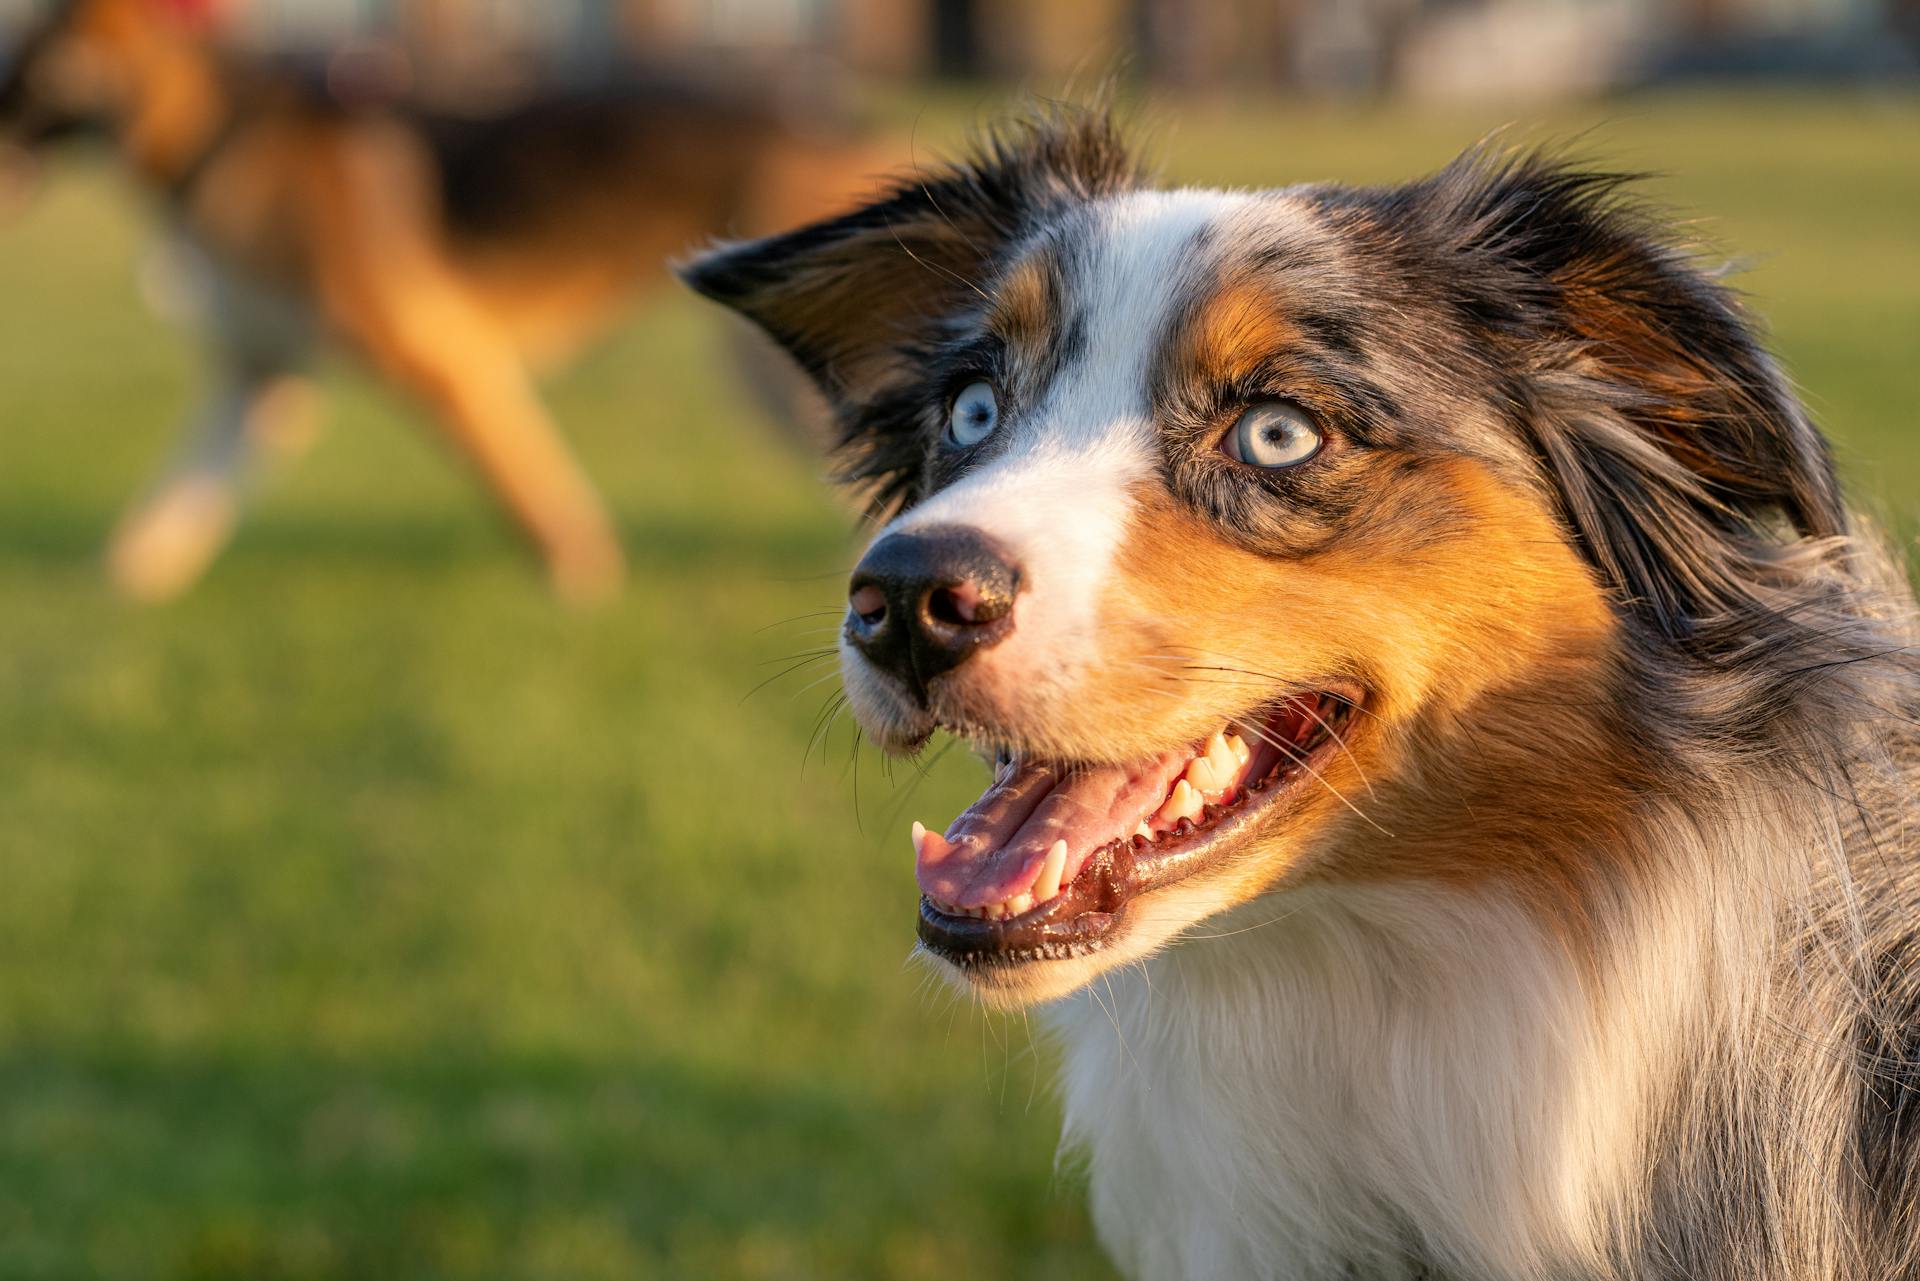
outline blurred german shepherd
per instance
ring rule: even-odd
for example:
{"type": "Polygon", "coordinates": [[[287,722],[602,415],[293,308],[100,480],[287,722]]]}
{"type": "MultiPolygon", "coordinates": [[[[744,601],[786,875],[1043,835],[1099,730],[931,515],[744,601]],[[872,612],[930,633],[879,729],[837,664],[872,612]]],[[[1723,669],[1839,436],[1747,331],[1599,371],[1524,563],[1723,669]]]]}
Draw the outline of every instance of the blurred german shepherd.
{"type": "Polygon", "coordinates": [[[107,557],[114,580],[136,598],[167,598],[191,584],[227,539],[248,477],[266,456],[309,435],[297,426],[309,397],[300,376],[317,342],[337,339],[425,406],[529,539],[561,597],[578,600],[607,596],[623,577],[622,550],[600,498],[543,409],[532,379],[599,332],[673,251],[713,232],[772,226],[823,212],[828,191],[849,189],[858,149],[797,135],[769,102],[689,82],[626,78],[616,87],[545,97],[488,119],[435,115],[412,104],[346,102],[311,71],[228,56],[186,0],[66,0],[52,8],[0,69],[0,142],[19,173],[50,142],[75,134],[105,138],[140,185],[155,195],[199,283],[214,365],[211,391],[193,417],[185,448],[120,521],[107,557]]]}

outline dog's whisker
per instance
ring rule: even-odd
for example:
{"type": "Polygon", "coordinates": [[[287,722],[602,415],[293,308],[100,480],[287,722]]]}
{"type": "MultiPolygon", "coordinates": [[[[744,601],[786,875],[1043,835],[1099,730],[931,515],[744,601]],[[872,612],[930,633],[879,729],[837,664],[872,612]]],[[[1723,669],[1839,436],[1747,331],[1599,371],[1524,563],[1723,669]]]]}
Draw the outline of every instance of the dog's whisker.
{"type": "Polygon", "coordinates": [[[813,730],[810,734],[803,752],[800,764],[801,776],[804,777],[806,765],[813,752],[816,743],[824,744],[834,722],[848,706],[849,698],[845,691],[837,691],[824,703],[821,711],[816,717],[813,730]]]}
{"type": "Polygon", "coordinates": [[[1295,746],[1276,737],[1263,727],[1249,727],[1254,735],[1291,758],[1299,768],[1311,775],[1325,789],[1362,820],[1387,837],[1392,838],[1393,834],[1358,807],[1316,769],[1312,765],[1307,755],[1299,751],[1295,746]]]}
{"type": "Polygon", "coordinates": [[[793,692],[789,697],[796,699],[813,689],[829,681],[840,679],[840,672],[836,670],[814,678],[793,692]]]}
{"type": "Polygon", "coordinates": [[[741,696],[738,704],[743,705],[761,691],[780,680],[797,673],[806,668],[831,657],[831,654],[817,654],[812,656],[794,661],[788,667],[758,682],[741,696]]]}
{"type": "Polygon", "coordinates": [[[812,647],[776,657],[758,661],[757,666],[767,666],[802,659],[813,661],[823,658],[837,655],[838,651],[836,647],[812,647]]]}
{"type": "MultiPolygon", "coordinates": [[[[1366,787],[1370,797],[1378,798],[1365,771],[1335,726],[1322,717],[1314,705],[1314,700],[1296,700],[1296,705],[1304,711],[1330,736],[1350,762],[1366,787]]],[[[1345,701],[1344,706],[1354,706],[1350,701],[1345,701]]]]}
{"type": "Polygon", "coordinates": [[[833,608],[808,611],[772,622],[754,630],[753,635],[760,635],[778,628],[820,617],[830,616],[839,617],[845,614],[844,608],[833,608]]]}

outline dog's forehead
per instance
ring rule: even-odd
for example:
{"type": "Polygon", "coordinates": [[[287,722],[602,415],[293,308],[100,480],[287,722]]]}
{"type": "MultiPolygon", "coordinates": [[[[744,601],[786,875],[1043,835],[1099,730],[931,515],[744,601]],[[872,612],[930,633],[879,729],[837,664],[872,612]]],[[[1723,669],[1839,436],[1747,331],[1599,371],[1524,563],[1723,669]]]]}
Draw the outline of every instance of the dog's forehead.
{"type": "Polygon", "coordinates": [[[1217,276],[1235,227],[1246,220],[1255,201],[1239,193],[1187,189],[1126,194],[1075,207],[1039,229],[1015,258],[1014,272],[1041,262],[1059,285],[1031,342],[1048,355],[1049,382],[1015,424],[1009,444],[1071,450],[1101,441],[1110,449],[1124,441],[1147,443],[1151,372],[1180,317],[1217,276]]]}
{"type": "Polygon", "coordinates": [[[1057,328],[1081,335],[1079,359],[1068,363],[1084,385],[1145,395],[1145,377],[1155,348],[1165,341],[1172,323],[1216,274],[1229,228],[1244,217],[1249,198],[1231,193],[1185,190],[1129,194],[1089,205],[1063,224],[1053,244],[1063,285],[1057,328]]]}
{"type": "Polygon", "coordinates": [[[1051,281],[1042,304],[1015,303],[1025,315],[1023,343],[1047,371],[1029,399],[1016,407],[987,460],[963,472],[897,521],[896,528],[983,517],[1033,525],[1052,504],[1081,509],[1106,501],[1110,520],[1124,511],[1128,489],[1156,471],[1159,453],[1153,398],[1155,374],[1188,313],[1245,265],[1250,244],[1269,243],[1305,218],[1292,201],[1272,194],[1184,189],[1131,193],[1074,206],[1036,230],[1013,256],[990,303],[1002,306],[1040,275],[1051,281]]]}

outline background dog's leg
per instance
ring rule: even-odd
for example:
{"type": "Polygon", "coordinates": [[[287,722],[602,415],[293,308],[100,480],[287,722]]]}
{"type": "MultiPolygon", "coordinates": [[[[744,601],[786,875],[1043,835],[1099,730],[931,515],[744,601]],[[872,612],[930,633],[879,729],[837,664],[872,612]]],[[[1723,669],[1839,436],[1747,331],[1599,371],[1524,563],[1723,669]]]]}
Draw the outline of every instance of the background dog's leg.
{"type": "Polygon", "coordinates": [[[455,446],[474,464],[543,558],[555,590],[566,599],[586,601],[611,595],[624,578],[624,555],[599,496],[552,423],[536,394],[525,360],[508,332],[475,300],[443,257],[436,233],[421,212],[433,208],[415,158],[404,148],[348,141],[318,150],[307,200],[314,282],[325,317],[383,372],[422,398],[455,446]]]}
{"type": "Polygon", "coordinates": [[[289,373],[230,369],[222,372],[212,393],[199,408],[185,448],[119,521],[106,553],[109,572],[116,585],[131,598],[154,601],[174,597],[194,583],[228,539],[249,482],[270,461],[299,454],[311,443],[317,427],[316,394],[306,379],[289,373]]]}
{"type": "Polygon", "coordinates": [[[475,465],[542,556],[555,590],[568,600],[589,601],[613,594],[624,577],[624,555],[598,495],[547,416],[516,349],[499,327],[450,283],[411,273],[377,282],[365,279],[342,287],[340,317],[366,354],[385,372],[424,400],[454,445],[475,465]]]}

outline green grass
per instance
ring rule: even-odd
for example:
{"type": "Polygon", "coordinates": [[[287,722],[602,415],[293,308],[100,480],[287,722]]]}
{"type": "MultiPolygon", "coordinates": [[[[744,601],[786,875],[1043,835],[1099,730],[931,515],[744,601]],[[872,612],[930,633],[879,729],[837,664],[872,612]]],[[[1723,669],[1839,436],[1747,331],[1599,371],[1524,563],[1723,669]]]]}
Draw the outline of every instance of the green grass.
{"type": "MultiPolygon", "coordinates": [[[[814,472],[753,417],[718,363],[720,321],[687,299],[663,300],[552,389],[552,403],[620,512],[637,573],[619,604],[586,616],[554,609],[485,506],[402,408],[354,376],[337,375],[329,433],[305,464],[268,484],[236,544],[194,596],[162,610],[123,605],[102,586],[96,548],[118,504],[138,486],[190,392],[191,349],[141,308],[133,286],[141,219],[99,170],[81,165],[22,222],[0,230],[0,1277],[483,1277],[912,1278],[1104,1276],[1073,1178],[1054,1173],[1045,1043],[928,988],[913,967],[908,818],[950,816],[979,778],[955,753],[901,813],[877,760],[861,759],[857,808],[844,728],[802,768],[816,713],[831,689],[809,669],[743,700],[779,657],[823,642],[855,536],[814,472]]],[[[1566,137],[1625,165],[1667,171],[1653,190],[1755,266],[1742,278],[1865,497],[1903,528],[1919,490],[1920,108],[1913,100],[1778,97],[1633,100],[1529,122],[1528,136],[1566,137]]],[[[1501,119],[1500,114],[1215,107],[1154,113],[1174,177],[1253,184],[1327,176],[1383,180],[1434,166],[1501,119]]],[[[971,102],[919,121],[923,146],[946,142],[971,102]]]]}

